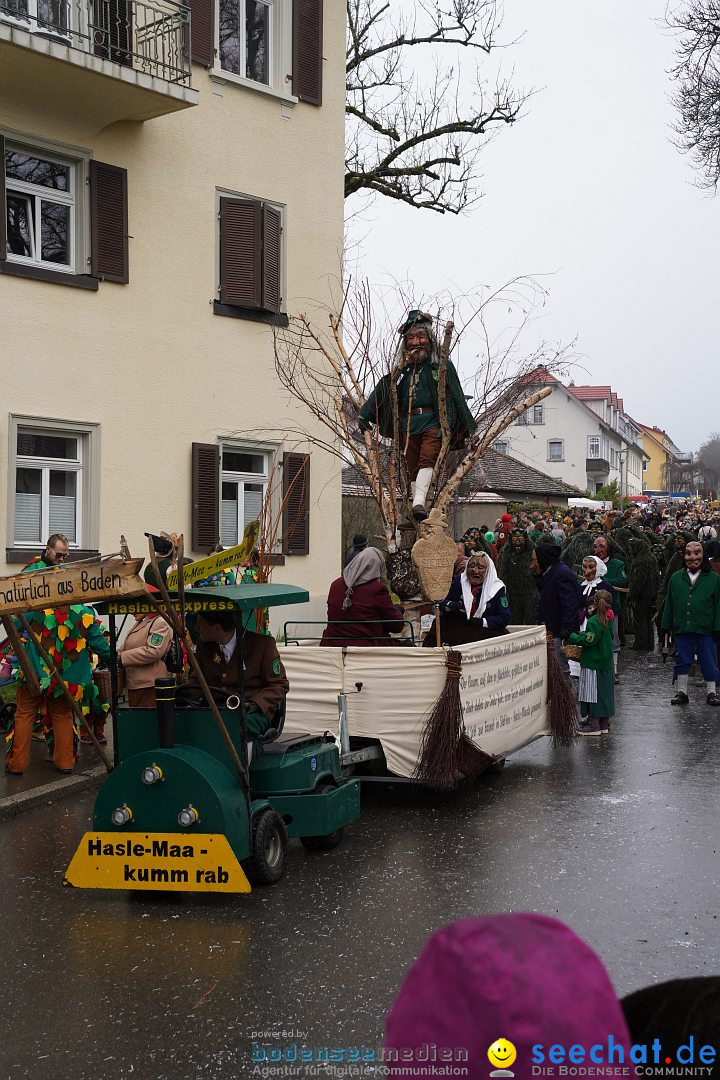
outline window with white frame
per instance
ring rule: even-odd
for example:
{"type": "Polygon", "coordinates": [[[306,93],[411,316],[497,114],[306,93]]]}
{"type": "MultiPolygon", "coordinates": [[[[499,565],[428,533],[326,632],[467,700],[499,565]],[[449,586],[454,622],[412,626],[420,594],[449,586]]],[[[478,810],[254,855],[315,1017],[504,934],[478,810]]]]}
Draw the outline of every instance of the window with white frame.
{"type": "Polygon", "coordinates": [[[6,196],[7,260],[43,268],[74,273],[76,260],[77,207],[76,202],[78,163],[46,152],[7,144],[4,163],[6,196]]]}
{"type": "Polygon", "coordinates": [[[548,461],[560,461],[564,460],[564,440],[548,440],[548,461]]]}
{"type": "Polygon", "coordinates": [[[71,547],[82,547],[83,435],[18,428],[16,444],[14,535],[14,544],[18,546],[36,546],[44,542],[48,536],[56,532],[66,535],[71,547]]]}
{"type": "Polygon", "coordinates": [[[493,444],[493,448],[497,452],[504,455],[508,454],[509,445],[507,441],[497,441],[493,444]]]}
{"type": "Polygon", "coordinates": [[[221,449],[221,543],[226,547],[233,547],[241,541],[247,523],[260,517],[270,476],[272,453],[267,450],[225,444],[221,449]]]}
{"type": "Polygon", "coordinates": [[[538,425],[544,424],[544,404],[537,404],[533,406],[532,415],[532,423],[538,425]]]}
{"type": "Polygon", "coordinates": [[[220,67],[225,71],[244,79],[270,87],[276,82],[274,51],[274,40],[279,28],[277,24],[282,0],[219,0],[218,37],[218,52],[220,67]]]}
{"type": "Polygon", "coordinates": [[[32,32],[37,31],[63,36],[67,36],[70,28],[70,4],[65,0],[0,0],[0,19],[17,23],[23,28],[32,32]]]}
{"type": "Polygon", "coordinates": [[[517,418],[515,424],[524,426],[528,424],[528,414],[529,413],[525,412],[520,414],[517,418]]]}
{"type": "Polygon", "coordinates": [[[600,437],[596,436],[589,436],[587,443],[587,454],[588,458],[596,459],[600,457],[600,437]]]}

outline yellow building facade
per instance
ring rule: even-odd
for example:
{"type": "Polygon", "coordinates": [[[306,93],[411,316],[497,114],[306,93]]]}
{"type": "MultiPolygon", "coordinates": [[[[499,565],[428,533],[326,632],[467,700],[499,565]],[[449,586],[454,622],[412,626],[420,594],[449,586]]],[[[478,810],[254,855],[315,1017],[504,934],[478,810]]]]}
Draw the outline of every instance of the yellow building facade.
{"type": "Polygon", "coordinates": [[[660,429],[641,424],[639,425],[643,435],[643,448],[648,455],[648,459],[644,466],[643,481],[643,490],[656,491],[661,491],[666,489],[668,485],[668,464],[674,460],[674,456],[671,450],[672,443],[667,434],[660,429]]]}
{"type": "Polygon", "coordinates": [[[274,336],[298,312],[325,323],[340,290],[343,234],[344,5],[311,0],[195,0],[189,9],[163,0],[75,0],[47,6],[43,0],[0,1],[0,135],[3,153],[0,300],[3,384],[0,477],[5,574],[29,560],[54,530],[66,533],[76,554],[117,551],[121,531],[135,554],[145,554],[144,531],[181,530],[194,556],[237,541],[272,486],[286,513],[277,535],[275,580],[305,585],[319,599],[340,570],[340,470],[333,459],[287,433],[313,425],[275,379],[274,336]]]}

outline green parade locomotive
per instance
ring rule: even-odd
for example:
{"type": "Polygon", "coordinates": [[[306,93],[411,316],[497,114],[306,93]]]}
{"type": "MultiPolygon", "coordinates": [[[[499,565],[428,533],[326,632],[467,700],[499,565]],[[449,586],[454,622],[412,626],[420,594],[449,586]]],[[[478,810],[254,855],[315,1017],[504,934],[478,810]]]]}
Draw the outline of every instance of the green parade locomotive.
{"type": "MultiPolygon", "coordinates": [[[[198,706],[174,680],[157,680],[155,709],[118,709],[115,664],[111,664],[114,765],[98,794],[93,814],[93,831],[85,834],[67,870],[64,883],[77,887],[134,890],[249,892],[252,885],[278,882],[285,872],[289,838],[298,838],[307,850],[327,850],[339,844],[344,828],[359,816],[359,783],[344,776],[334,735],[283,734],[284,704],[279,708],[269,731],[248,746],[242,688],[217,703],[222,724],[206,702],[198,706]]],[[[202,612],[233,611],[239,630],[252,626],[256,609],[308,601],[307,591],[288,585],[250,584],[235,586],[187,589],[183,601],[189,618],[202,612]]],[[[147,597],[107,601],[97,606],[100,613],[109,615],[112,658],[114,662],[117,639],[116,616],[153,611],[147,597]]]]}

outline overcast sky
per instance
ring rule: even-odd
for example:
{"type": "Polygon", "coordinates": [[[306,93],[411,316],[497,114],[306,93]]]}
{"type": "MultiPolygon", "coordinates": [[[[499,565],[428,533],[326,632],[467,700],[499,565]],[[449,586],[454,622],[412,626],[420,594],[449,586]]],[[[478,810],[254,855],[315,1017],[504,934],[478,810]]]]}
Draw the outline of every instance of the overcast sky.
{"type": "Polygon", "coordinates": [[[464,292],[482,281],[498,285],[517,274],[541,275],[552,295],[534,335],[567,342],[575,338],[582,368],[574,372],[575,383],[611,384],[635,420],[665,428],[682,450],[695,450],[710,432],[719,429],[717,382],[720,227],[720,200],[696,188],[690,163],[672,144],[669,70],[673,57],[673,40],[661,26],[666,0],[506,0],[506,37],[524,32],[524,39],[504,56],[504,67],[514,64],[516,84],[537,89],[520,122],[502,132],[483,155],[483,200],[461,218],[415,210],[387,200],[377,200],[350,232],[362,237],[363,270],[374,282],[408,277],[426,294],[454,285],[464,292]]]}

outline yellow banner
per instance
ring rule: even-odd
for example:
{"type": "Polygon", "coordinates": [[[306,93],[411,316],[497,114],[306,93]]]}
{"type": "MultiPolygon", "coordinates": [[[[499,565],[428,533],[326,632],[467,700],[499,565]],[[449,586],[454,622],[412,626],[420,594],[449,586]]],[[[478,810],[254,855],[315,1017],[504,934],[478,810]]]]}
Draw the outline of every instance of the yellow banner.
{"type": "Polygon", "coordinates": [[[65,874],[64,884],[80,888],[243,893],[252,891],[249,882],[225,836],[220,834],[88,832],[83,837],[65,874]]]}
{"type": "MultiPolygon", "coordinates": [[[[238,545],[184,566],[183,571],[183,581],[186,586],[191,586],[196,582],[202,580],[227,568],[237,566],[250,556],[255,546],[259,532],[259,520],[253,520],[246,526],[242,542],[238,545]]],[[[178,580],[178,574],[176,569],[167,575],[167,587],[172,591],[177,590],[178,580]]]]}

